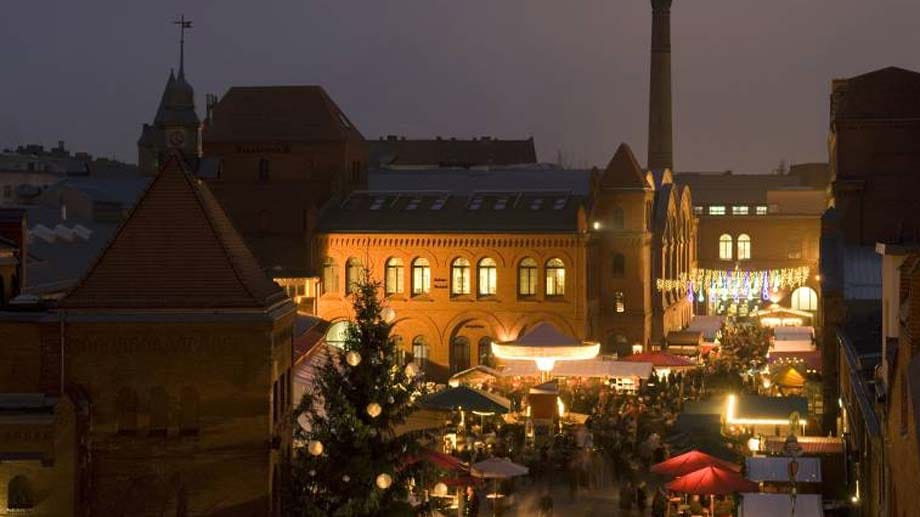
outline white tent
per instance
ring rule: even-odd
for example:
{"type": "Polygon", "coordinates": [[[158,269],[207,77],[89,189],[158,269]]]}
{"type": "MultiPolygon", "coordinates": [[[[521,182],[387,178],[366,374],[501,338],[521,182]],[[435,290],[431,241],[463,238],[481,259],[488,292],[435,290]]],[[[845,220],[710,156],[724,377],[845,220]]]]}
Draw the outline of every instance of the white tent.
{"type": "Polygon", "coordinates": [[[721,328],[724,317],[717,315],[697,315],[691,320],[686,330],[691,331],[698,331],[703,333],[704,342],[710,343],[714,342],[721,328]]]}
{"type": "MultiPolygon", "coordinates": [[[[789,475],[789,470],[790,457],[748,457],[746,461],[746,479],[757,482],[790,482],[789,475]]],[[[822,482],[820,459],[813,457],[801,457],[797,459],[798,469],[796,476],[796,483],[818,483],[822,482]]]]}
{"type": "Polygon", "coordinates": [[[814,331],[813,327],[805,326],[791,326],[789,327],[778,327],[774,328],[774,337],[772,350],[779,352],[793,352],[810,351],[815,349],[814,340],[814,331]]]}
{"type": "MultiPolygon", "coordinates": [[[[551,371],[551,375],[561,377],[618,378],[637,378],[641,380],[647,379],[651,374],[653,367],[652,363],[646,362],[637,362],[619,361],[595,358],[597,359],[557,362],[551,371]]],[[[501,372],[502,377],[517,376],[539,376],[540,372],[533,361],[507,361],[501,372]]]]}
{"type": "MultiPolygon", "coordinates": [[[[742,493],[739,517],[768,517],[792,515],[792,500],[789,494],[755,493],[742,493]]],[[[821,494],[797,494],[795,501],[794,516],[799,517],[824,517],[821,494]]]]}

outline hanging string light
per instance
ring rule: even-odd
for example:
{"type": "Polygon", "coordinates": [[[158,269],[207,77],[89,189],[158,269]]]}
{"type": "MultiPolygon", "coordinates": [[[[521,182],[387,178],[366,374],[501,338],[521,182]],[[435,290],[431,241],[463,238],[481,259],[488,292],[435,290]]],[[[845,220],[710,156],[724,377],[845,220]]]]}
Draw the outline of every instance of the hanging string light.
{"type": "Polygon", "coordinates": [[[810,277],[810,269],[807,265],[799,267],[749,271],[737,268],[729,270],[703,269],[693,269],[689,274],[683,273],[675,279],[657,279],[656,284],[657,291],[675,291],[687,293],[688,298],[703,301],[707,295],[710,299],[720,298],[737,300],[744,299],[752,300],[756,298],[758,293],[763,300],[768,300],[770,291],[775,293],[780,290],[795,288],[805,284],[810,277]]]}

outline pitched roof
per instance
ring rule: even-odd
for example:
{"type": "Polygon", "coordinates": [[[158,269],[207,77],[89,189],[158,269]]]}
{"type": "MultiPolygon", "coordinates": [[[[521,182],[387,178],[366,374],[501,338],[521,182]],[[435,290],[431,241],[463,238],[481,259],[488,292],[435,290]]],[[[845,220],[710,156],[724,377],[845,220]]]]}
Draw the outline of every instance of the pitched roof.
{"type": "Polygon", "coordinates": [[[837,98],[837,104],[833,114],[833,119],[900,118],[920,118],[920,73],[896,67],[887,67],[843,80],[837,80],[834,84],[834,93],[837,98]]]}
{"type": "Polygon", "coordinates": [[[284,292],[260,270],[254,258],[207,187],[189,175],[180,159],[174,155],[169,158],[128,217],[77,287],[64,298],[60,307],[67,309],[263,309],[285,300],[284,292]]]}
{"type": "Polygon", "coordinates": [[[419,166],[468,167],[494,165],[503,166],[521,164],[532,164],[537,162],[533,138],[522,140],[502,140],[490,137],[476,138],[471,140],[438,138],[432,139],[409,140],[389,135],[387,138],[368,142],[371,164],[382,166],[419,166]]]}
{"type": "Polygon", "coordinates": [[[203,133],[203,141],[208,142],[295,142],[340,141],[351,139],[363,140],[362,136],[337,105],[320,86],[269,86],[265,87],[232,87],[214,107],[203,133]]]}
{"type": "Polygon", "coordinates": [[[602,188],[615,188],[648,189],[650,187],[633,153],[627,144],[621,143],[601,177],[600,184],[602,188]]]}

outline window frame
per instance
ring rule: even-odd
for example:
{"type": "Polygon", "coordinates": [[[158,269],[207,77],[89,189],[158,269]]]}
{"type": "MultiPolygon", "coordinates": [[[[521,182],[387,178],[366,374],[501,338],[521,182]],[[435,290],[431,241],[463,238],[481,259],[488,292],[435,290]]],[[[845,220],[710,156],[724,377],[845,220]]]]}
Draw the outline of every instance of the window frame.
{"type": "Polygon", "coordinates": [[[719,259],[723,261],[730,261],[734,259],[734,238],[729,234],[726,233],[719,236],[718,243],[718,251],[719,259]]]}
{"type": "Polygon", "coordinates": [[[517,291],[519,296],[524,297],[529,297],[536,296],[539,283],[539,265],[537,261],[530,257],[525,257],[518,263],[518,287],[517,291]]]}
{"type": "Polygon", "coordinates": [[[431,274],[430,263],[426,257],[416,257],[411,261],[412,284],[410,288],[412,296],[421,296],[430,294],[431,288],[431,274]]]}
{"type": "Polygon", "coordinates": [[[561,297],[565,295],[566,272],[565,262],[557,257],[551,257],[544,263],[545,279],[544,292],[546,297],[561,297]]]}
{"type": "Polygon", "coordinates": [[[709,205],[707,208],[707,215],[714,216],[722,216],[726,215],[726,205],[709,205]]]}
{"type": "Polygon", "coordinates": [[[468,296],[472,294],[471,283],[471,264],[469,260],[464,257],[458,257],[451,261],[451,265],[450,292],[452,297],[463,296],[468,296]]]}
{"type": "Polygon", "coordinates": [[[497,295],[497,275],[498,265],[494,258],[488,257],[483,257],[477,264],[477,293],[479,297],[487,297],[497,295]]]}
{"type": "Polygon", "coordinates": [[[404,294],[404,263],[400,257],[390,257],[385,261],[384,288],[385,295],[390,296],[395,295],[404,294]]]}
{"type": "Polygon", "coordinates": [[[737,260],[741,261],[744,260],[751,260],[752,240],[749,234],[743,233],[738,235],[736,242],[736,252],[737,260]]]}
{"type": "Polygon", "coordinates": [[[349,257],[346,262],[346,269],[345,273],[346,277],[346,294],[351,294],[356,292],[358,285],[363,281],[364,273],[364,266],[361,260],[355,257],[349,257]]]}

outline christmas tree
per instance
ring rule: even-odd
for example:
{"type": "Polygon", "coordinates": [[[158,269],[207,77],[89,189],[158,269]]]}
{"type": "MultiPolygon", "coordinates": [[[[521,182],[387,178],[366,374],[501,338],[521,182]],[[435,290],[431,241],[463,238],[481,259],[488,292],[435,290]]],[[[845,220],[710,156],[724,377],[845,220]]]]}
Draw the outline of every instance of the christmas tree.
{"type": "Polygon", "coordinates": [[[378,297],[380,284],[370,279],[366,270],[363,280],[353,285],[354,321],[350,323],[341,349],[330,347],[328,357],[317,369],[313,389],[307,392],[295,412],[295,450],[292,459],[288,496],[285,506],[291,515],[322,516],[399,515],[407,506],[408,480],[412,473],[412,468],[402,468],[418,446],[412,435],[397,436],[394,430],[413,410],[413,401],[421,392],[421,380],[413,363],[401,366],[396,345],[390,337],[390,325],[382,316],[384,309],[378,297]],[[305,426],[299,425],[298,420],[307,422],[305,426]]]}

